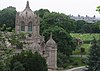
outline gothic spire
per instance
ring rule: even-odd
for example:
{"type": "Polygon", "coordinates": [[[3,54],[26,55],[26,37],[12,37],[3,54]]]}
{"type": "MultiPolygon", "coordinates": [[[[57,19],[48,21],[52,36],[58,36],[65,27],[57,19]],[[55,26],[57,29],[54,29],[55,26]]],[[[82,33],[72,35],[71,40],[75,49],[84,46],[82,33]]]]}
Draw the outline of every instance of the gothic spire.
{"type": "Polygon", "coordinates": [[[52,33],[51,31],[50,38],[46,43],[46,46],[49,47],[55,47],[56,49],[57,45],[56,43],[53,39],[52,37],[52,33]]]}
{"type": "Polygon", "coordinates": [[[52,39],[52,31],[50,34],[50,39],[52,39]]]}
{"type": "Polygon", "coordinates": [[[30,1],[27,1],[26,8],[30,9],[29,2],[30,1]]]}

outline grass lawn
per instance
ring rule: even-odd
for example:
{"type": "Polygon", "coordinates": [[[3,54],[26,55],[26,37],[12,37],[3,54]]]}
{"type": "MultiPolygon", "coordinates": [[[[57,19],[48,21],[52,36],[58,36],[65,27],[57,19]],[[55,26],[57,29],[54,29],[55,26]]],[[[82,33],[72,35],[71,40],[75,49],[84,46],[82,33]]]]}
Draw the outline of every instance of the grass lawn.
{"type": "MultiPolygon", "coordinates": [[[[71,33],[70,35],[75,38],[79,38],[83,41],[92,41],[93,39],[94,36],[97,40],[100,38],[100,34],[87,34],[75,33],[71,33]]],[[[89,50],[89,49],[91,45],[90,43],[86,43],[82,42],[84,43],[80,46],[83,48],[85,48],[85,53],[83,54],[88,54],[89,50]]],[[[76,49],[73,53],[74,54],[80,54],[80,49],[76,49]]]]}
{"type": "Polygon", "coordinates": [[[82,39],[84,41],[88,41],[93,39],[94,36],[98,41],[100,34],[86,34],[74,33],[69,34],[73,37],[82,39]]]}

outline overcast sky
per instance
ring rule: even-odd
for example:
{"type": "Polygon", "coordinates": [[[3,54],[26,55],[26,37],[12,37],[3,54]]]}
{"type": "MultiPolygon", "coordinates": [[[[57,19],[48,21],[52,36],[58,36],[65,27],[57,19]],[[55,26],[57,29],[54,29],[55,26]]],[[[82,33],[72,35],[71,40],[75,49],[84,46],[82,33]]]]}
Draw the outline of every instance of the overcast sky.
{"type": "MultiPolygon", "coordinates": [[[[99,17],[100,17],[100,15],[97,11],[96,13],[96,7],[100,5],[100,0],[28,0],[30,4],[30,6],[33,11],[38,10],[42,8],[45,9],[50,9],[48,10],[53,11],[67,14],[68,16],[70,14],[76,16],[79,14],[83,16],[87,15],[91,16],[95,15],[99,17]]],[[[2,10],[2,9],[7,7],[10,6],[16,7],[17,12],[18,11],[21,11],[25,8],[27,0],[0,0],[0,10],[2,10]]]]}

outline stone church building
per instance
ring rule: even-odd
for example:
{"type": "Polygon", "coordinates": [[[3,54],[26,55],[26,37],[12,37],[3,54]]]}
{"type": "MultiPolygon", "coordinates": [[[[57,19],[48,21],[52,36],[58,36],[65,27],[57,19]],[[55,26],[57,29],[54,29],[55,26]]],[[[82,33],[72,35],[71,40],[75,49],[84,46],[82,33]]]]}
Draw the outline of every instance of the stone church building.
{"type": "Polygon", "coordinates": [[[16,14],[15,29],[15,30],[17,33],[24,32],[29,34],[27,35],[25,41],[29,44],[27,45],[28,49],[32,50],[33,53],[37,51],[39,53],[44,57],[45,57],[46,61],[47,61],[48,69],[55,69],[53,70],[57,69],[57,45],[55,41],[54,41],[52,37],[52,33],[51,32],[50,38],[45,44],[44,36],[41,36],[39,32],[40,30],[40,24],[39,15],[38,15],[31,10],[29,4],[28,0],[26,6],[26,8],[21,12],[17,12],[16,14]]]}

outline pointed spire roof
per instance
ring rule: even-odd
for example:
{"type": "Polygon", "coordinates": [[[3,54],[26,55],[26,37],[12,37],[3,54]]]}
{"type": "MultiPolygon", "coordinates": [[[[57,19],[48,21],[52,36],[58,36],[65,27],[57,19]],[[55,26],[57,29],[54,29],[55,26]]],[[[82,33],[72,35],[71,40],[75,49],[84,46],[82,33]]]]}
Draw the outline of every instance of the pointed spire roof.
{"type": "Polygon", "coordinates": [[[29,2],[30,1],[27,1],[26,8],[30,9],[29,2]]]}
{"type": "Polygon", "coordinates": [[[52,33],[51,31],[50,37],[46,44],[48,46],[50,46],[53,47],[51,46],[56,47],[57,46],[56,42],[55,42],[52,37],[52,33]]]}
{"type": "Polygon", "coordinates": [[[43,39],[46,37],[43,36],[43,32],[41,36],[42,37],[42,41],[46,41],[43,39]]]}
{"type": "Polygon", "coordinates": [[[20,13],[19,15],[22,19],[27,20],[31,19],[32,21],[35,17],[35,16],[34,12],[30,9],[29,2],[30,1],[27,1],[25,9],[21,12],[20,13]]]}
{"type": "Polygon", "coordinates": [[[50,34],[50,39],[52,39],[52,31],[50,34]]]}

